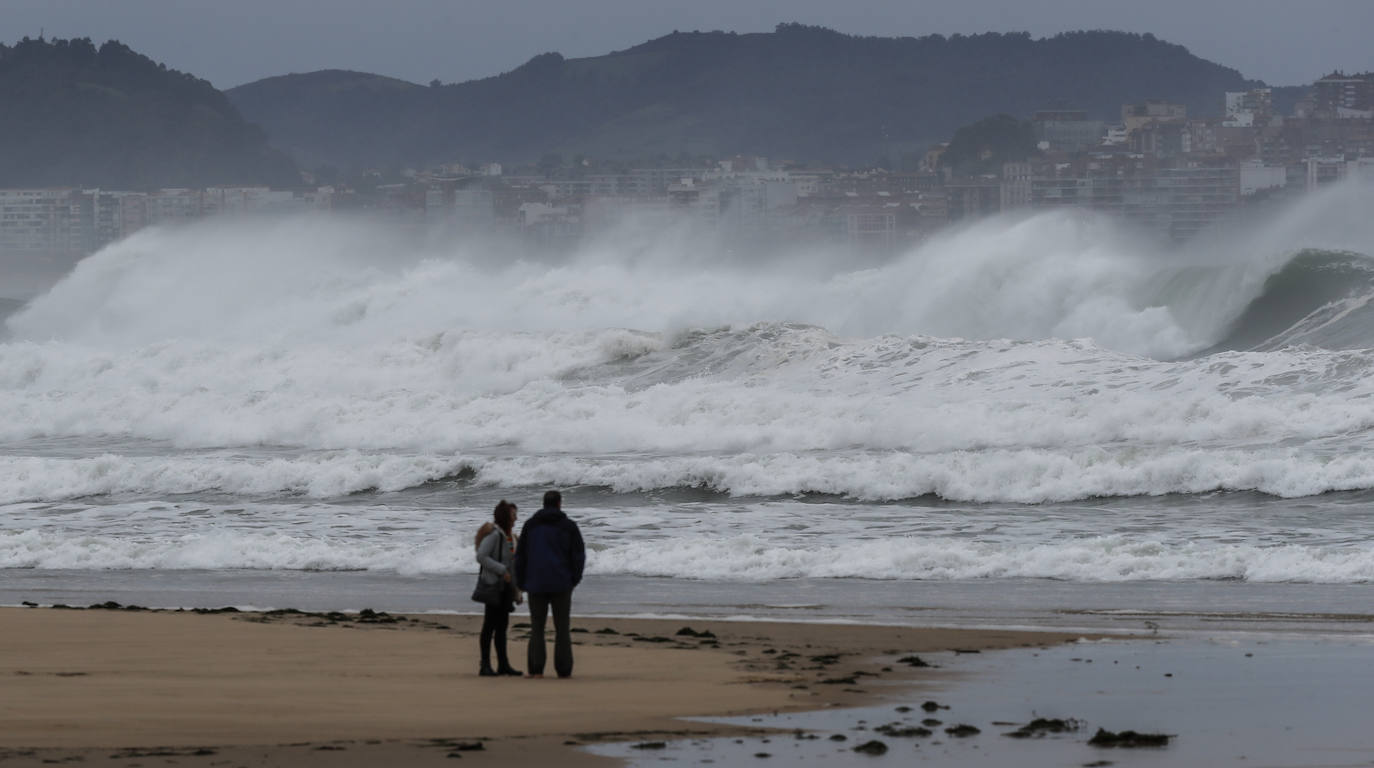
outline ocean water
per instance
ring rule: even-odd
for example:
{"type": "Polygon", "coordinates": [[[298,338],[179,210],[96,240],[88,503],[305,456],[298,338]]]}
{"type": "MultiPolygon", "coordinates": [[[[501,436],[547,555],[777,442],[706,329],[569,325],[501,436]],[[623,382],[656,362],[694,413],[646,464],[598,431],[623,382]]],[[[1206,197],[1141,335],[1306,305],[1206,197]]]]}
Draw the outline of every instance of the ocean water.
{"type": "Polygon", "coordinates": [[[114,593],[144,600],[363,607],[465,611],[473,531],[502,497],[533,513],[544,488],[561,488],[590,545],[588,604],[618,612],[921,621],[923,608],[952,623],[1034,623],[1081,608],[1204,615],[1219,598],[1235,616],[1309,612],[1366,616],[1374,570],[1374,259],[1374,190],[1351,182],[1179,248],[1163,248],[1099,217],[1066,211],[978,222],[883,261],[817,248],[743,253],[689,228],[629,224],[564,255],[530,254],[494,240],[405,236],[373,222],[332,218],[209,221],[178,229],[147,229],[92,256],[6,317],[0,352],[0,602],[56,595],[78,602],[114,593]]]}

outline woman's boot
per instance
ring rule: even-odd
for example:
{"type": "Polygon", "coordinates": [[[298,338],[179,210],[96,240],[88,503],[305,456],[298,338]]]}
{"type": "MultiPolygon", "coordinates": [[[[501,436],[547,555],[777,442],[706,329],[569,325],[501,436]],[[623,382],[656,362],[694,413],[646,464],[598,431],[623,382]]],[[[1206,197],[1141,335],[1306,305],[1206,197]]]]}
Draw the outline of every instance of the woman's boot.
{"type": "Polygon", "coordinates": [[[514,668],[510,665],[507,655],[498,649],[498,666],[495,674],[509,676],[521,676],[524,674],[521,671],[514,668]]]}

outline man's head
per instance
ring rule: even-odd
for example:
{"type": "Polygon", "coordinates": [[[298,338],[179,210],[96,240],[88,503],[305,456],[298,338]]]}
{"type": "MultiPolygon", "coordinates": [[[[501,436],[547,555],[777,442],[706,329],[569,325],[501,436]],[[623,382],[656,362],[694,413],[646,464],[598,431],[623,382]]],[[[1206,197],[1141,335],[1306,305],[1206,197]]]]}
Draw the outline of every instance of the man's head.
{"type": "Polygon", "coordinates": [[[560,491],[550,490],[545,493],[543,497],[543,507],[551,509],[557,509],[561,510],[561,503],[562,499],[560,491]]]}

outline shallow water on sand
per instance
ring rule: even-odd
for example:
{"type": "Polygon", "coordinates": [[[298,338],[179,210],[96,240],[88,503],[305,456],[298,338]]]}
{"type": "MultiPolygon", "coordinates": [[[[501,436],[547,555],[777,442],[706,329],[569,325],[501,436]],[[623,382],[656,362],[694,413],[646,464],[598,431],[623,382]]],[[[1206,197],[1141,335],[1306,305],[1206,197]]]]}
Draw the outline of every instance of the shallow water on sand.
{"type": "Polygon", "coordinates": [[[715,766],[756,766],[773,762],[846,766],[922,764],[1039,767],[1092,765],[1143,766],[1354,766],[1374,763],[1374,736],[1367,719],[1374,697],[1374,635],[1338,638],[1244,632],[1152,640],[1088,642],[1037,650],[1027,649],[975,655],[934,654],[923,657],[943,667],[916,691],[889,690],[884,703],[870,707],[722,720],[740,725],[783,729],[775,735],[673,742],[663,749],[637,749],[627,744],[591,747],[595,753],[627,758],[632,766],[711,763],[715,766]],[[1099,748],[1086,744],[1097,729],[1171,734],[1170,745],[1160,748],[1099,748]],[[1081,720],[1078,731],[1017,740],[1002,735],[1037,717],[1081,720]],[[912,726],[931,716],[942,721],[930,737],[891,737],[875,733],[873,728],[893,722],[912,726]],[[853,747],[876,738],[889,748],[882,757],[855,753],[853,747]],[[958,724],[974,725],[981,733],[961,739],[943,731],[958,724]],[[926,714],[919,704],[932,699],[949,708],[926,714]]]}

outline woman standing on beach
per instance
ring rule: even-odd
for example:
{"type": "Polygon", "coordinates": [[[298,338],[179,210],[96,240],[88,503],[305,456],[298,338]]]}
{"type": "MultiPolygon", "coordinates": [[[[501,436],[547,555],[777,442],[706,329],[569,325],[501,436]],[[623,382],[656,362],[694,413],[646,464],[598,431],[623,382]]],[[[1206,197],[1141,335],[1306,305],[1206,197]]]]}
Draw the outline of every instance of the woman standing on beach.
{"type": "Polygon", "coordinates": [[[484,619],[479,637],[481,662],[479,676],[509,675],[520,676],[521,672],[510,666],[507,653],[507,630],[510,614],[514,609],[514,604],[523,601],[512,579],[515,556],[515,540],[513,528],[517,515],[517,506],[502,499],[496,506],[494,512],[494,525],[484,525],[478,535],[477,560],[480,566],[479,582],[488,587],[496,587],[497,598],[485,603],[484,619]],[[490,647],[494,641],[498,666],[495,670],[491,666],[490,647]]]}

